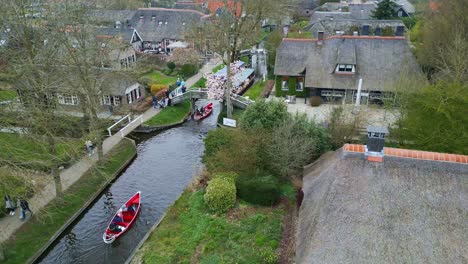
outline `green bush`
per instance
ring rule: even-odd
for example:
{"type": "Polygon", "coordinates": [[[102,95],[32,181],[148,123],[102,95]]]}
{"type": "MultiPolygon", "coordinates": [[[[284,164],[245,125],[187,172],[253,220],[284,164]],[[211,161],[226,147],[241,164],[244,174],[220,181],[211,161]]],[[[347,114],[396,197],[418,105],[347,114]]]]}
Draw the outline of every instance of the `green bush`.
{"type": "Polygon", "coordinates": [[[206,159],[212,156],[217,152],[222,149],[224,148],[228,148],[234,141],[234,134],[232,130],[224,129],[217,129],[215,130],[211,130],[208,134],[204,141],[205,141],[205,150],[203,159],[206,163],[206,159]]]}
{"type": "Polygon", "coordinates": [[[214,178],[224,179],[225,180],[231,181],[232,183],[236,183],[235,182],[238,176],[238,174],[233,172],[225,172],[223,173],[219,173],[214,176],[214,178]]]}
{"type": "Polygon", "coordinates": [[[271,130],[279,124],[286,120],[289,116],[287,109],[287,105],[283,102],[277,101],[271,101],[267,102],[264,100],[259,100],[254,104],[248,106],[241,119],[241,124],[242,128],[255,129],[262,129],[271,130]]]}
{"type": "Polygon", "coordinates": [[[168,67],[171,71],[171,72],[176,68],[176,64],[173,62],[168,62],[167,65],[167,69],[168,67]]]}
{"type": "Polygon", "coordinates": [[[279,198],[281,193],[279,181],[275,177],[271,176],[260,176],[244,175],[237,178],[236,183],[237,192],[239,197],[245,201],[255,204],[269,206],[273,205],[279,198]]]}
{"type": "Polygon", "coordinates": [[[223,213],[227,212],[230,208],[234,207],[236,200],[236,189],[234,181],[224,178],[216,178],[208,182],[208,187],[206,188],[206,192],[204,196],[204,200],[207,205],[213,212],[218,213],[223,213]]]}
{"type": "Polygon", "coordinates": [[[184,78],[188,78],[194,75],[198,72],[198,68],[197,65],[191,64],[184,64],[181,68],[180,72],[178,73],[181,74],[184,78]]]}

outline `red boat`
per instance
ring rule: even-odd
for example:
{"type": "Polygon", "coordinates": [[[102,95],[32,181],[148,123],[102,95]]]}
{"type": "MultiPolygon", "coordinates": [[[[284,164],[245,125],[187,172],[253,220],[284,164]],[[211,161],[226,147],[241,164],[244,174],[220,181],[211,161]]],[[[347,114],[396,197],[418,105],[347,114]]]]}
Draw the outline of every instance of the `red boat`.
{"type": "Polygon", "coordinates": [[[117,212],[112,219],[103,235],[103,239],[106,244],[110,244],[117,238],[126,232],[130,228],[137,216],[140,210],[141,198],[141,193],[139,190],[135,195],[128,200],[117,212]]]}
{"type": "Polygon", "coordinates": [[[195,120],[199,120],[203,119],[207,117],[212,113],[213,109],[213,103],[209,103],[209,104],[203,107],[203,110],[201,114],[198,110],[194,117],[195,120]]]}

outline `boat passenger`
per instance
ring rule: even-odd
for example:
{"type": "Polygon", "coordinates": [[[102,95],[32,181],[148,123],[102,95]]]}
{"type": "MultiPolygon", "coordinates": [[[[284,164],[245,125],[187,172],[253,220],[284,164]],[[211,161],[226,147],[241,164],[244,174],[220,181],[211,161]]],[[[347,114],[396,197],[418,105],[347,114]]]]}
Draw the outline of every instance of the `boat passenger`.
{"type": "Polygon", "coordinates": [[[113,220],[112,222],[114,223],[123,222],[123,218],[118,215],[116,215],[113,220]]]}
{"type": "Polygon", "coordinates": [[[115,224],[116,223],[112,223],[109,225],[109,229],[114,232],[120,233],[122,230],[119,225],[115,224]]]}

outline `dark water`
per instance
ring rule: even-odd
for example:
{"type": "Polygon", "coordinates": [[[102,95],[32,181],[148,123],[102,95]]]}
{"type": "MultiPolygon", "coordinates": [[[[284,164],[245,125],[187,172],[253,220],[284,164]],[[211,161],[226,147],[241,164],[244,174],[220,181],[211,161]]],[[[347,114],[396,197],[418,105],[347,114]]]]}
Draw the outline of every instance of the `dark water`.
{"type": "MultiPolygon", "coordinates": [[[[204,150],[203,139],[208,131],[215,128],[219,104],[215,103],[214,113],[202,122],[190,121],[181,126],[167,130],[156,135],[144,136],[138,144],[138,156],[130,165],[89,208],[74,225],[67,230],[48,251],[40,263],[123,263],[148,231],[180,194],[191,179],[201,168],[201,156],[204,150]],[[102,235],[108,223],[117,209],[137,191],[142,191],[142,210],[131,228],[121,237],[109,245],[103,242],[102,235]]],[[[203,104],[207,101],[202,101],[198,104],[203,104]]]]}

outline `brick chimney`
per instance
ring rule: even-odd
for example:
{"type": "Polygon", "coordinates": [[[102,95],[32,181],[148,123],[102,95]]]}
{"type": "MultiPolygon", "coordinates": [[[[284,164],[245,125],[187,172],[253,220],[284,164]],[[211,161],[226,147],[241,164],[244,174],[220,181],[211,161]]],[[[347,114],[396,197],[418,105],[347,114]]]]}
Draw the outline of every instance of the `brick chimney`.
{"type": "Polygon", "coordinates": [[[387,127],[367,126],[367,142],[365,146],[365,155],[370,162],[383,162],[384,152],[384,144],[385,136],[389,133],[387,127]]]}

